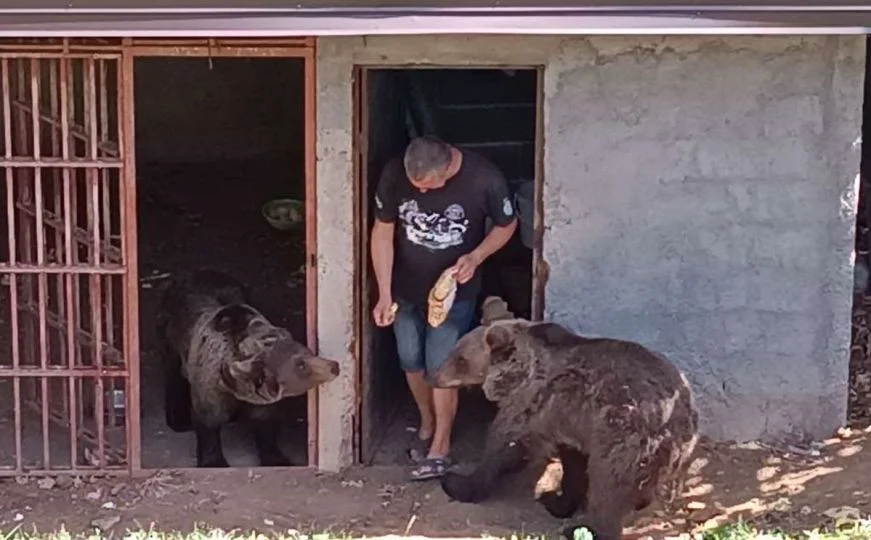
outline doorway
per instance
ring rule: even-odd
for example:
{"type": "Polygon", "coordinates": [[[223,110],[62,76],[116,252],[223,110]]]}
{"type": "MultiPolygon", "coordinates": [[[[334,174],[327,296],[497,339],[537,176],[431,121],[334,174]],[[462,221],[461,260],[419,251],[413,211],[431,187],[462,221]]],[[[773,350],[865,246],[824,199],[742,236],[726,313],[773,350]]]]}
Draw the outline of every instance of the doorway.
{"type": "MultiPolygon", "coordinates": [[[[371,310],[378,298],[369,250],[369,236],[373,223],[374,193],[384,164],[401,153],[414,136],[435,135],[465,152],[475,152],[491,160],[504,173],[521,222],[508,244],[482,264],[483,283],[477,306],[489,295],[501,296],[519,317],[538,318],[541,301],[534,301],[541,287],[534,286],[536,261],[540,259],[540,234],[535,233],[541,177],[540,68],[359,68],[356,79],[357,178],[358,268],[358,357],[360,361],[358,394],[361,398],[358,427],[358,458],[367,465],[408,465],[407,449],[418,446],[416,431],[420,420],[398,362],[392,327],[378,328],[371,322],[371,310]]],[[[463,461],[477,460],[488,426],[495,413],[495,406],[486,400],[479,388],[462,389],[453,436],[452,459],[463,461]]]]}

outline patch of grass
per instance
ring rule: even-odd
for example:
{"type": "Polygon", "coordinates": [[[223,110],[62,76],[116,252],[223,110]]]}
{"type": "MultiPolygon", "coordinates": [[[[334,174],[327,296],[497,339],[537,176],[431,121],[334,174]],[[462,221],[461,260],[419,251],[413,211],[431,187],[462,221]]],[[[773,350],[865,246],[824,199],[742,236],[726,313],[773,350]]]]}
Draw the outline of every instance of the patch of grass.
{"type": "Polygon", "coordinates": [[[863,521],[840,527],[836,529],[828,530],[819,529],[805,532],[798,535],[791,535],[777,530],[769,531],[760,531],[746,523],[742,522],[732,523],[705,530],[694,537],[698,540],[832,540],[871,540],[871,521],[863,521]]]}
{"type": "MultiPolygon", "coordinates": [[[[131,530],[126,532],[114,531],[110,534],[102,533],[96,529],[86,533],[74,534],[62,529],[56,532],[48,533],[27,532],[17,528],[6,532],[0,531],[0,540],[207,540],[361,540],[365,538],[343,533],[329,533],[307,534],[292,530],[267,534],[263,533],[205,527],[199,527],[190,532],[162,531],[155,528],[131,530]]],[[[871,540],[871,521],[864,521],[841,527],[836,530],[815,530],[796,535],[792,535],[777,531],[759,531],[747,523],[739,522],[724,525],[706,530],[693,536],[685,535],[669,538],[685,540],[871,540]]],[[[485,536],[480,539],[471,538],[467,540],[544,540],[544,538],[521,535],[513,535],[502,539],[491,536],[485,536]]],[[[418,536],[406,537],[397,535],[382,537],[368,537],[372,540],[399,540],[406,539],[422,540],[427,537],[418,536]]],[[[573,540],[593,540],[586,530],[577,532],[573,540]]],[[[446,531],[441,537],[450,536],[450,532],[446,531]]]]}

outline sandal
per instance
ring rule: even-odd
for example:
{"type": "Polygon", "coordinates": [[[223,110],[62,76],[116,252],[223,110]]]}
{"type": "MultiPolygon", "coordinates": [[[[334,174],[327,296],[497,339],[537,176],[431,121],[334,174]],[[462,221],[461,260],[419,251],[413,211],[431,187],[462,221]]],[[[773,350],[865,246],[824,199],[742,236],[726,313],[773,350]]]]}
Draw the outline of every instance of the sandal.
{"type": "Polygon", "coordinates": [[[451,463],[450,457],[442,458],[425,458],[419,461],[416,467],[410,472],[410,479],[413,481],[419,481],[438,478],[444,475],[451,463]]]}
{"type": "Polygon", "coordinates": [[[428,452],[431,439],[426,441],[420,441],[420,447],[412,447],[407,450],[407,457],[413,464],[417,464],[426,459],[428,452]]]}

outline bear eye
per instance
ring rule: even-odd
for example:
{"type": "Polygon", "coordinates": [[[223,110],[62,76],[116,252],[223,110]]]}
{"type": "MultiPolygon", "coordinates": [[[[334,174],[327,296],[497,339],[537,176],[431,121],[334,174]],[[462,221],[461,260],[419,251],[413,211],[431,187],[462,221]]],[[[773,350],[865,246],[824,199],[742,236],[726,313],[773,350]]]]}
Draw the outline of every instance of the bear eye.
{"type": "Polygon", "coordinates": [[[307,363],[303,361],[298,361],[296,367],[298,371],[306,375],[309,371],[309,367],[307,363]]]}

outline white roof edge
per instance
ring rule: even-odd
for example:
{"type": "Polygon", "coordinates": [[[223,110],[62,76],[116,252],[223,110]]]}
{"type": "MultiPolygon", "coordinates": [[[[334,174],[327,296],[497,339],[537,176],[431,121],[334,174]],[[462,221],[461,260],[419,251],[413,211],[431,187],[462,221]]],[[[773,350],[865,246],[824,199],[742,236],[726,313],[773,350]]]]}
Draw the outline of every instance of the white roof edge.
{"type": "Polygon", "coordinates": [[[696,17],[675,15],[547,15],[524,17],[489,16],[471,17],[437,15],[368,17],[265,15],[240,17],[226,15],[198,16],[189,14],[156,17],[139,15],[5,15],[0,18],[0,37],[30,38],[47,37],[129,37],[136,38],[159,37],[213,37],[228,38],[389,35],[452,34],[588,35],[636,35],[640,34],[675,35],[852,35],[869,33],[871,29],[871,14],[863,21],[844,21],[817,15],[819,22],[767,20],[761,21],[746,13],[744,17],[752,20],[717,19],[700,15],[696,17]]]}

